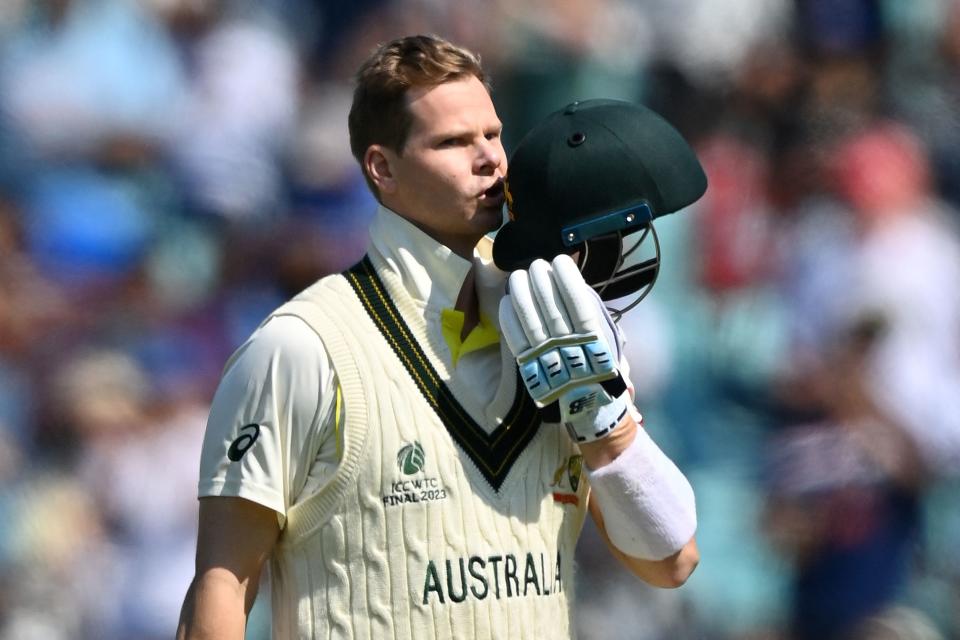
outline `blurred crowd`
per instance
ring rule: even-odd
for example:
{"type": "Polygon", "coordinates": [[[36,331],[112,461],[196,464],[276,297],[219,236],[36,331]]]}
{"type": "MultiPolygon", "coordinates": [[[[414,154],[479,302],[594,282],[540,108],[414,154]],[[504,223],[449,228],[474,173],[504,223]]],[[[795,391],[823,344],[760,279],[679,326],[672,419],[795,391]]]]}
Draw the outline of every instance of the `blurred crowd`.
{"type": "MultiPolygon", "coordinates": [[[[579,625],[582,638],[633,639],[933,640],[960,637],[960,500],[960,212],[960,0],[942,0],[331,0],[3,0],[0,4],[0,640],[171,638],[193,567],[199,451],[208,405],[225,359],[272,308],[322,275],[344,269],[360,257],[375,204],[350,153],[346,128],[353,70],[377,43],[407,33],[434,32],[479,52],[491,75],[508,150],[541,117],[573,100],[600,97],[642,101],[669,119],[694,144],[709,176],[710,190],[695,206],[657,221],[664,256],[660,283],[646,300],[623,318],[639,406],[653,435],[689,476],[697,491],[702,564],[686,586],[676,591],[649,590],[617,570],[589,524],[579,548],[579,625]]],[[[268,599],[262,590],[247,637],[267,638],[268,599]]]]}

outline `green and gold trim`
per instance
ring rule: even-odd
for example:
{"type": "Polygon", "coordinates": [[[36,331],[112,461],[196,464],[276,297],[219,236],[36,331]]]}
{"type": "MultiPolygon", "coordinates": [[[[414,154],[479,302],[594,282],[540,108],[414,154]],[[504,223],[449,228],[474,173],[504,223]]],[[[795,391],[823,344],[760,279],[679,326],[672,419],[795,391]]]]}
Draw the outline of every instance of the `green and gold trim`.
{"type": "Polygon", "coordinates": [[[489,434],[468,414],[438,374],[391,299],[369,258],[365,258],[344,274],[365,309],[431,407],[441,420],[454,440],[473,462],[495,491],[499,490],[510,469],[534,435],[541,421],[539,412],[517,374],[514,401],[500,425],[489,434]]]}

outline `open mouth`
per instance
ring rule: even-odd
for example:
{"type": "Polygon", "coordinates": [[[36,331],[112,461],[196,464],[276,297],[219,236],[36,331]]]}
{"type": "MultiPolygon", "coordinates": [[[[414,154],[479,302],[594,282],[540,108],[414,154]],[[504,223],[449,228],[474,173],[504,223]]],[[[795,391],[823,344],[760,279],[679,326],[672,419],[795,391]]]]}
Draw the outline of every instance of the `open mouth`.
{"type": "Polygon", "coordinates": [[[505,198],[504,188],[502,180],[498,180],[496,183],[481,194],[480,199],[483,200],[485,205],[490,206],[502,206],[505,198]]]}

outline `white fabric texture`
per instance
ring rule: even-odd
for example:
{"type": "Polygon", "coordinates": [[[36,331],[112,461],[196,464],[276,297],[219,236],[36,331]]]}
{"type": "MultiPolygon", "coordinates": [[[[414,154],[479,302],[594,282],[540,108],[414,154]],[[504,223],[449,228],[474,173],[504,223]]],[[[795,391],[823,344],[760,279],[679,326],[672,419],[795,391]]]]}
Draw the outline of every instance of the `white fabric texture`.
{"type": "Polygon", "coordinates": [[[671,460],[656,445],[643,428],[639,428],[634,442],[611,463],[596,470],[587,470],[593,496],[597,501],[603,517],[606,530],[613,544],[627,555],[643,559],[661,560],[679,551],[693,538],[697,525],[694,493],[687,479],[671,460]]]}
{"type": "MultiPolygon", "coordinates": [[[[501,436],[524,446],[497,489],[483,470],[493,471],[500,459],[489,450],[467,454],[453,434],[465,421],[466,407],[457,415],[437,411],[419,386],[419,375],[434,375],[448,382],[443,344],[427,331],[429,311],[420,309],[397,275],[374,250],[369,262],[383,285],[369,295],[388,297],[421,349],[433,372],[411,370],[369,313],[352,277],[332,276],[309,288],[275,313],[299,315],[316,329],[336,369],[343,392],[343,458],[328,485],[290,510],[287,524],[272,555],[270,571],[274,638],[507,638],[526,639],[571,637],[571,602],[576,541],[585,516],[588,491],[576,446],[558,429],[541,429],[525,445],[513,428],[539,430],[535,417],[509,422],[501,436]],[[413,471],[399,461],[404,450],[420,449],[413,471]]],[[[516,379],[510,375],[503,386],[507,403],[530,402],[516,397],[516,379]]],[[[479,422],[486,406],[468,416],[479,422]]],[[[512,369],[514,358],[503,349],[512,369]]]]}
{"type": "MultiPolygon", "coordinates": [[[[339,464],[336,431],[335,399],[339,383],[328,354],[316,333],[298,317],[274,317],[257,329],[229,360],[213,400],[202,451],[198,496],[239,496],[275,510],[283,527],[287,510],[322,489],[339,464]],[[227,451],[244,426],[259,424],[257,440],[238,462],[229,460],[227,451]]],[[[440,311],[453,306],[472,262],[463,259],[390,210],[380,207],[370,229],[370,252],[381,256],[403,283],[414,302],[424,307],[431,334],[441,336],[440,311]]],[[[504,364],[497,345],[465,355],[451,373],[454,383],[471,390],[470,407],[491,407],[504,364]]],[[[495,320],[506,276],[494,267],[488,242],[480,242],[473,263],[477,269],[476,285],[482,313],[495,320]]]]}
{"type": "Polygon", "coordinates": [[[276,317],[260,327],[233,357],[226,368],[212,403],[201,455],[199,495],[243,497],[276,511],[282,527],[288,509],[299,501],[302,493],[311,494],[326,481],[338,462],[335,434],[335,400],[338,383],[328,356],[315,332],[298,317],[276,317]],[[228,449],[250,423],[259,426],[256,440],[238,461],[229,460],[228,449]]]}

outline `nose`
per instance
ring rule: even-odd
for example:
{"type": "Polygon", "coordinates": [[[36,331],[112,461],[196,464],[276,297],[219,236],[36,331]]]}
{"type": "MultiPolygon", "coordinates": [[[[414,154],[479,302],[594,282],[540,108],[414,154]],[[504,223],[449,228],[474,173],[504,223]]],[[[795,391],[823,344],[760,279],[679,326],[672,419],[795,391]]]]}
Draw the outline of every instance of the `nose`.
{"type": "Polygon", "coordinates": [[[481,175],[492,175],[498,170],[505,170],[505,152],[499,138],[488,140],[484,138],[479,144],[476,165],[477,173],[481,175]]]}

